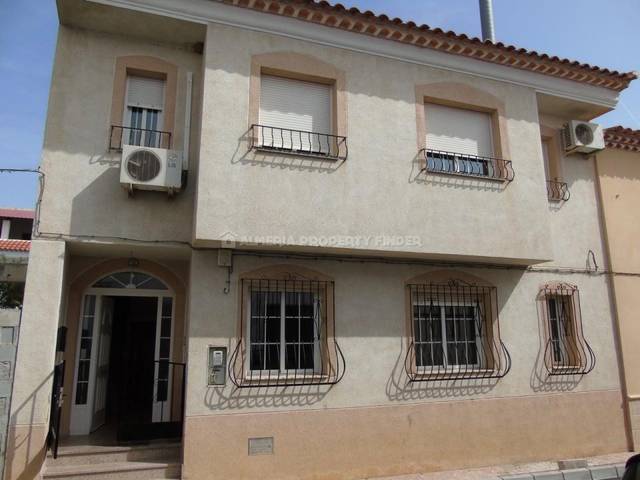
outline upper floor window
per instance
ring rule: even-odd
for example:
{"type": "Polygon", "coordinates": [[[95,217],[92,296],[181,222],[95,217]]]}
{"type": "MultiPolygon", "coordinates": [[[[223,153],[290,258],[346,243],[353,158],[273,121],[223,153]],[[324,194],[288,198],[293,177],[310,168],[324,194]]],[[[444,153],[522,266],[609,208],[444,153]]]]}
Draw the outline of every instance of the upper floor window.
{"type": "Polygon", "coordinates": [[[425,114],[426,132],[425,146],[426,170],[431,172],[480,177],[502,180],[510,180],[512,176],[510,162],[494,158],[494,138],[492,113],[448,106],[432,103],[424,103],[425,114]]]}
{"type": "Polygon", "coordinates": [[[244,387],[256,386],[329,384],[336,383],[344,373],[344,360],[335,338],[335,325],[333,317],[333,282],[290,277],[286,278],[252,278],[242,279],[241,338],[230,359],[230,377],[237,386],[244,387]]]}
{"type": "Polygon", "coordinates": [[[133,55],[117,57],[115,64],[109,138],[109,150],[121,151],[123,145],[131,145],[170,149],[172,145],[176,110],[178,69],[176,65],[155,57],[133,55]]]}
{"type": "Polygon", "coordinates": [[[554,201],[566,201],[570,199],[570,194],[567,183],[562,181],[560,164],[559,151],[553,136],[543,136],[541,139],[545,174],[546,178],[548,199],[554,201]]]}
{"type": "Polygon", "coordinates": [[[417,283],[408,285],[409,305],[411,316],[410,346],[405,365],[409,377],[411,381],[467,378],[496,378],[504,376],[510,368],[510,358],[500,338],[496,306],[496,291],[495,287],[468,284],[457,280],[451,280],[446,283],[417,283]]]}
{"type": "Polygon", "coordinates": [[[578,287],[563,283],[546,284],[540,291],[539,299],[542,304],[546,342],[544,357],[545,366],[551,375],[574,374],[585,374],[591,371],[595,365],[595,355],[584,337],[582,323],[578,287]]]}
{"type": "Polygon", "coordinates": [[[292,79],[278,76],[262,74],[260,84],[259,124],[252,126],[256,143],[253,147],[281,152],[332,158],[341,158],[341,151],[347,139],[333,134],[333,86],[329,84],[292,79]]]}
{"type": "Polygon", "coordinates": [[[165,81],[161,79],[135,76],[129,75],[127,79],[123,125],[125,129],[123,142],[130,145],[154,147],[160,147],[160,136],[163,126],[163,118],[165,81]]]}

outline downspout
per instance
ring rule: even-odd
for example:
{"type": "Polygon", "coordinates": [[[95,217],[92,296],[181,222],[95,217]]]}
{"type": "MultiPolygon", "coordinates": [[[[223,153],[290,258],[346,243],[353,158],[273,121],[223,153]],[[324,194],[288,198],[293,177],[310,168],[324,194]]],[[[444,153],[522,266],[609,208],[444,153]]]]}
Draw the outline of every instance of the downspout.
{"type": "Polygon", "coordinates": [[[492,0],[479,0],[481,22],[482,36],[483,41],[489,40],[493,43],[495,43],[495,34],[492,3],[492,0]]]}

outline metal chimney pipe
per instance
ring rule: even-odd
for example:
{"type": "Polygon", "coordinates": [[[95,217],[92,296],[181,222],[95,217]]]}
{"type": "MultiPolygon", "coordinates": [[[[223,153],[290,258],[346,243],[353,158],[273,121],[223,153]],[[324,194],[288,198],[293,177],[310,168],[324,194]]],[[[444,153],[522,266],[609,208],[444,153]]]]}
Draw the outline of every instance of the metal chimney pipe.
{"type": "Polygon", "coordinates": [[[492,0],[479,0],[481,21],[482,35],[482,40],[490,40],[491,42],[495,42],[495,32],[494,25],[492,4],[492,0]]]}

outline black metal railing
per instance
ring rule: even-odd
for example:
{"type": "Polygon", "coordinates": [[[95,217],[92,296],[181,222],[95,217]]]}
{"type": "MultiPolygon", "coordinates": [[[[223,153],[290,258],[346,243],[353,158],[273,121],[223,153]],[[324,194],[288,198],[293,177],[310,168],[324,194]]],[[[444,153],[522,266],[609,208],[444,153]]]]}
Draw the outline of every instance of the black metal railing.
{"type": "Polygon", "coordinates": [[[487,379],[504,377],[511,368],[511,356],[500,338],[496,287],[472,285],[459,280],[452,280],[445,284],[407,284],[409,294],[411,314],[410,341],[405,359],[405,370],[411,382],[465,379],[487,379]]]}
{"type": "Polygon", "coordinates": [[[568,183],[554,180],[548,180],[547,183],[547,187],[548,199],[554,201],[568,201],[570,198],[570,192],[568,188],[568,183]]]}
{"type": "Polygon", "coordinates": [[[185,404],[186,364],[164,360],[156,360],[135,366],[129,370],[125,378],[123,387],[120,391],[117,437],[119,441],[136,441],[163,438],[178,438],[182,436],[185,404]]]}
{"type": "Polygon", "coordinates": [[[238,388],[276,386],[331,385],[341,381],[345,371],[345,359],[336,338],[335,325],[335,312],[333,306],[334,282],[300,279],[292,277],[285,279],[241,279],[241,318],[238,343],[230,357],[229,366],[229,378],[238,388]]]}
{"type": "Polygon", "coordinates": [[[122,151],[122,145],[146,146],[146,147],[171,149],[172,132],[129,127],[118,125],[113,125],[110,127],[109,144],[109,150],[114,151],[122,151]]]}
{"type": "Polygon", "coordinates": [[[511,161],[489,157],[456,153],[425,148],[421,150],[426,162],[424,170],[431,173],[437,173],[481,178],[511,182],[515,175],[513,170],[511,161]]]}
{"type": "Polygon", "coordinates": [[[53,375],[52,395],[51,400],[49,424],[49,428],[46,441],[47,447],[52,453],[53,459],[57,458],[60,433],[60,425],[63,400],[63,390],[65,367],[65,362],[62,361],[55,365],[53,375]]]}
{"type": "Polygon", "coordinates": [[[545,286],[540,292],[539,298],[542,302],[542,308],[545,332],[544,364],[547,371],[550,375],[584,375],[592,371],[596,363],[595,354],[584,336],[580,308],[579,293],[576,286],[564,283],[545,286]]]}
{"type": "Polygon", "coordinates": [[[346,160],[348,155],[347,138],[343,136],[307,131],[288,129],[271,126],[254,124],[249,129],[249,149],[266,150],[281,153],[323,158],[333,160],[346,160]]]}

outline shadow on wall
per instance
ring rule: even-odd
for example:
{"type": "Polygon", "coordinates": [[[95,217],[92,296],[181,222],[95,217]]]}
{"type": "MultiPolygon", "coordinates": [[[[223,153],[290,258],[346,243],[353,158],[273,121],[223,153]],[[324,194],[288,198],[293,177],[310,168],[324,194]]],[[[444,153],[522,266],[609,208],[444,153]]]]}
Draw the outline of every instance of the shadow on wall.
{"type": "Polygon", "coordinates": [[[48,423],[43,424],[37,424],[35,418],[35,411],[40,400],[44,396],[50,401],[53,375],[52,370],[38,386],[34,392],[30,395],[17,407],[11,406],[13,412],[10,419],[6,442],[5,479],[30,480],[38,476],[46,455],[46,438],[49,427],[48,423]],[[15,426],[27,429],[19,437],[15,426]],[[19,416],[21,423],[16,426],[19,416]],[[43,428],[43,432],[37,432],[39,428],[43,428]]]}
{"type": "Polygon", "coordinates": [[[301,407],[313,405],[321,401],[329,392],[333,385],[307,385],[303,386],[254,387],[242,388],[233,387],[229,392],[223,387],[210,387],[205,394],[204,404],[211,410],[227,410],[270,407],[274,408],[283,407],[301,407]]]}
{"type": "Polygon", "coordinates": [[[416,382],[410,380],[404,369],[405,358],[407,353],[407,345],[406,338],[398,338],[399,346],[399,354],[385,387],[385,393],[390,401],[407,401],[427,399],[452,398],[458,398],[474,396],[490,392],[500,380],[499,378],[458,379],[450,380],[422,381],[416,382]]]}
{"type": "Polygon", "coordinates": [[[338,170],[348,160],[337,160],[295,155],[296,154],[284,154],[277,152],[250,150],[249,146],[251,143],[250,128],[239,137],[236,148],[230,162],[232,164],[239,164],[247,166],[256,166],[266,168],[275,168],[287,170],[328,173],[332,173],[338,170]]]}
{"type": "MultiPolygon", "coordinates": [[[[135,190],[131,198],[120,183],[120,168],[121,154],[103,153],[86,157],[87,166],[94,168],[102,167],[87,185],[73,197],[67,234],[78,235],[132,238],[146,238],[152,231],[155,241],[189,241],[193,208],[193,190],[195,182],[188,183],[185,190],[171,198],[165,192],[135,190]]],[[[54,234],[60,229],[64,229],[64,219],[50,227],[46,224],[42,226],[42,232],[46,233],[50,229],[55,229],[54,234]]],[[[49,198],[46,203],[55,203],[57,199],[49,198]]]]}

